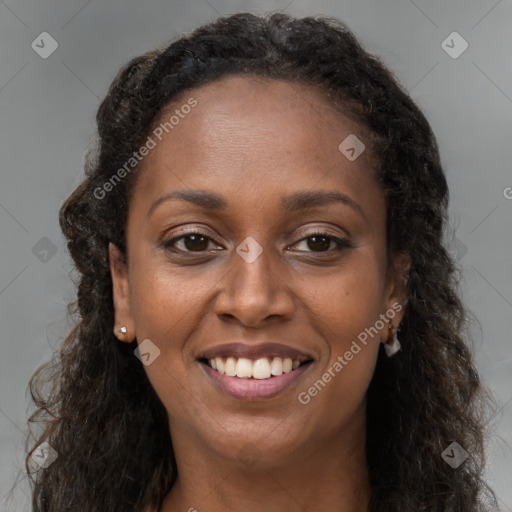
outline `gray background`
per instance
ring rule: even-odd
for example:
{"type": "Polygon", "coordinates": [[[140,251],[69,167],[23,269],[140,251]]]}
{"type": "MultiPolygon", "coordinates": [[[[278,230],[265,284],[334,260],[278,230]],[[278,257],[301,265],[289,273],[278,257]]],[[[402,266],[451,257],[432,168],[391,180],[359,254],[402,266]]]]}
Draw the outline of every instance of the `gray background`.
{"type": "MultiPolygon", "coordinates": [[[[73,297],[73,285],[68,276],[71,266],[57,222],[60,205],[80,181],[83,155],[94,131],[94,118],[99,102],[119,67],[131,58],[219,15],[245,10],[257,13],[281,9],[295,15],[327,14],[339,17],[349,25],[368,50],[380,56],[394,72],[426,114],[438,138],[443,163],[451,189],[451,218],[456,237],[450,243],[463,268],[462,290],[465,302],[481,323],[475,335],[474,351],[483,380],[495,395],[498,405],[488,446],[488,479],[498,493],[502,510],[512,511],[512,339],[512,192],[511,149],[512,78],[510,62],[512,35],[512,4],[510,0],[447,1],[435,0],[347,0],[291,1],[193,0],[185,1],[9,0],[0,1],[0,174],[0,326],[0,511],[29,511],[27,479],[19,472],[24,461],[23,436],[30,407],[26,383],[36,367],[49,358],[71,326],[64,307],[73,297]],[[468,42],[469,48],[457,58],[450,57],[440,44],[455,30],[468,42]],[[45,60],[30,45],[43,32],[48,32],[58,43],[58,49],[45,60]],[[17,479],[19,483],[8,499],[6,495],[17,479]]],[[[458,51],[460,42],[448,43],[458,51]]]]}

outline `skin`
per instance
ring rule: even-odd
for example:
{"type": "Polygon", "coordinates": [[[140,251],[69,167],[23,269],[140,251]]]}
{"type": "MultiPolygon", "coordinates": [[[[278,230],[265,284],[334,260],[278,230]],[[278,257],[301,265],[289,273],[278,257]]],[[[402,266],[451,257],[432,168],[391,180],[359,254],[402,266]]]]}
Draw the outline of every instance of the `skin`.
{"type": "MultiPolygon", "coordinates": [[[[337,147],[352,132],[364,141],[363,130],[331,108],[322,94],[308,86],[244,77],[229,77],[187,92],[169,112],[193,96],[199,104],[144,158],[130,202],[127,226],[128,262],[126,266],[111,243],[110,251],[116,326],[127,325],[127,337],[115,333],[124,341],[151,339],[161,354],[144,370],[167,410],[179,477],[163,503],[162,512],[195,510],[222,511],[329,511],[352,512],[366,510],[371,491],[365,457],[365,395],[375,367],[380,341],[388,339],[390,326],[387,322],[368,343],[306,406],[298,402],[298,394],[309,389],[348,350],[355,339],[397,303],[403,305],[406,296],[403,275],[410,263],[406,255],[396,255],[388,268],[386,258],[385,199],[375,180],[369,147],[354,161],[349,161],[337,147]],[[245,401],[228,396],[210,382],[196,359],[202,350],[240,339],[256,344],[268,340],[297,348],[313,356],[314,362],[292,388],[269,400],[245,401]],[[337,201],[289,213],[283,209],[282,198],[298,191],[339,191],[355,201],[360,209],[337,201]],[[161,203],[148,218],[149,207],[165,193],[174,190],[203,190],[221,195],[227,204],[226,210],[211,210],[177,198],[161,203]],[[249,235],[264,249],[255,262],[247,263],[234,249],[249,235]],[[347,240],[352,246],[335,253],[336,242],[308,238],[318,228],[334,237],[347,240]],[[182,228],[199,232],[212,241],[183,238],[174,243],[175,252],[161,244],[181,235],[182,228]]],[[[396,328],[402,318],[403,309],[391,321],[396,328]]]]}

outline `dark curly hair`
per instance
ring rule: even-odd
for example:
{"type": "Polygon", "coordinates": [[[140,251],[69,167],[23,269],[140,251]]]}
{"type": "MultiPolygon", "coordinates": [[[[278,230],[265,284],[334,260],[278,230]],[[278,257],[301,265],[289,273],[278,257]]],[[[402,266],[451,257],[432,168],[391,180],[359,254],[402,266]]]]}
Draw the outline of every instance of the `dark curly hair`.
{"type": "Polygon", "coordinates": [[[407,281],[407,301],[400,333],[402,351],[394,358],[386,358],[381,347],[375,372],[367,393],[367,460],[372,490],[370,511],[431,512],[472,512],[485,511],[494,494],[483,479],[485,414],[489,396],[479,379],[469,348],[468,315],[458,294],[459,269],[446,247],[448,188],[439,155],[436,139],[424,115],[381,61],[365,51],[343,21],[327,17],[295,18],[280,12],[262,16],[242,13],[214,20],[177,39],[168,46],[135,58],[119,71],[97,113],[98,143],[87,155],[84,180],[61,206],[60,224],[79,275],[77,299],[68,306],[69,313],[77,316],[77,324],[65,339],[58,357],[38,368],[28,384],[36,407],[28,422],[45,426],[27,450],[26,466],[31,478],[33,511],[41,512],[139,511],[148,506],[159,508],[177,476],[166,410],[150,384],[141,362],[132,354],[137,344],[119,343],[113,334],[114,313],[108,247],[112,241],[126,260],[125,228],[131,192],[137,177],[136,169],[115,186],[115,190],[99,201],[95,194],[147,139],[163,111],[185,91],[230,75],[249,75],[316,87],[326,100],[359,124],[373,138],[372,153],[378,163],[376,178],[386,198],[388,257],[401,251],[409,254],[412,262],[407,281]],[[35,471],[30,459],[37,446],[46,440],[59,455],[47,469],[35,471]],[[469,458],[455,470],[440,455],[455,440],[469,453],[469,458]]]}

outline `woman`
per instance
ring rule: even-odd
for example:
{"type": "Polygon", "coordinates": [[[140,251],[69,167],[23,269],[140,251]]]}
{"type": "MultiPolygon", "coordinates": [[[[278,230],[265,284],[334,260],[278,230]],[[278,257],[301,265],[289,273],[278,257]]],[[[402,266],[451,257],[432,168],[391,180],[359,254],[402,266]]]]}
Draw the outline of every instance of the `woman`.
{"type": "Polygon", "coordinates": [[[134,59],[119,72],[97,114],[99,143],[86,162],[86,178],[61,207],[60,222],[80,277],[77,303],[79,322],[64,342],[60,360],[50,377],[42,367],[30,383],[38,410],[29,420],[47,422],[26,460],[34,472],[31,456],[44,440],[57,457],[34,473],[34,511],[227,511],[483,511],[492,492],[482,480],[483,450],[482,388],[466,343],[466,313],[457,292],[455,265],[443,244],[449,194],[434,135],[424,116],[380,61],[366,52],[345,25],[335,19],[238,14],[205,25],[165,48],[134,59]],[[37,392],[43,381],[54,383],[47,397],[37,392]]]}

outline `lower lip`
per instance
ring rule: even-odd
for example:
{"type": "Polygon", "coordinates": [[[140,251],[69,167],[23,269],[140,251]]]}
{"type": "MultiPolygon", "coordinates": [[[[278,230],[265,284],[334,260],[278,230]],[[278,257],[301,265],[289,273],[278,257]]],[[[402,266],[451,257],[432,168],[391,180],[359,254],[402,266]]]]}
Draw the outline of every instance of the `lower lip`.
{"type": "Polygon", "coordinates": [[[271,398],[283,392],[292,386],[308,369],[312,363],[305,364],[296,369],[278,376],[273,376],[267,379],[262,379],[230,377],[215,370],[206,364],[201,362],[200,364],[203,368],[207,376],[227,394],[235,398],[242,400],[253,401],[271,398]]]}

